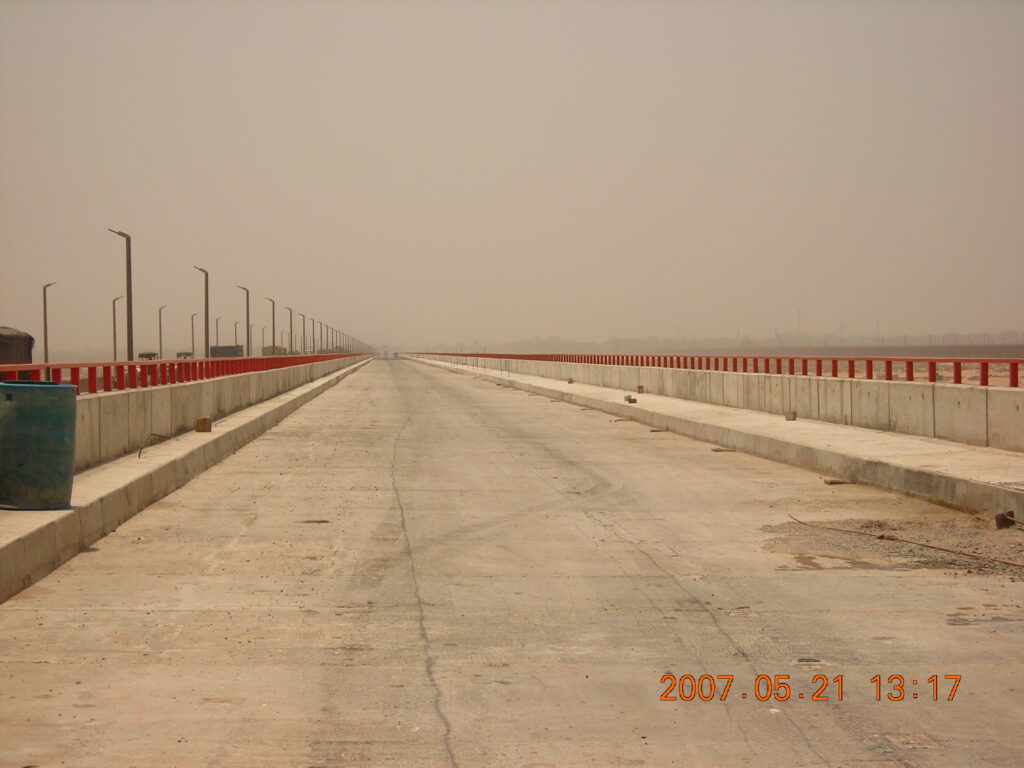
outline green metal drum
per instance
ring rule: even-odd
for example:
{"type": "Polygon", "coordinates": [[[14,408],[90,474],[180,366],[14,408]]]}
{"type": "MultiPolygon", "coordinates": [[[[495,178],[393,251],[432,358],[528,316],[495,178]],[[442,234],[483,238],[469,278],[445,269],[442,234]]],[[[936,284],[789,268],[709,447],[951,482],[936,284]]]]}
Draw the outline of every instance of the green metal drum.
{"type": "Polygon", "coordinates": [[[0,508],[15,509],[56,509],[70,506],[74,469],[76,409],[76,391],[74,387],[46,382],[0,381],[0,508]]]}

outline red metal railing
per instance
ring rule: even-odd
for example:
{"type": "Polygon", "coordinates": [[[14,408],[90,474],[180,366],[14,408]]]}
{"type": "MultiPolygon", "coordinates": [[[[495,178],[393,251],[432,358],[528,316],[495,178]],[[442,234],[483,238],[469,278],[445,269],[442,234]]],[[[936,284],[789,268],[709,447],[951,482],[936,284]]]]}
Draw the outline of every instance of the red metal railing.
{"type": "Polygon", "coordinates": [[[533,354],[455,353],[415,353],[427,356],[456,356],[476,358],[543,361],[603,365],[637,366],[750,373],[767,373],[892,381],[919,381],[1020,387],[1020,371],[1024,358],[949,358],[841,356],[837,357],[811,357],[760,355],[645,355],[623,354],[533,354]]]}
{"type": "Polygon", "coordinates": [[[139,388],[155,387],[240,374],[264,371],[343,358],[367,356],[359,353],[340,354],[292,355],[257,357],[158,360],[129,362],[125,361],[78,363],[65,363],[0,365],[0,380],[26,379],[33,381],[49,380],[59,383],[67,383],[77,387],[79,395],[139,388]]]}

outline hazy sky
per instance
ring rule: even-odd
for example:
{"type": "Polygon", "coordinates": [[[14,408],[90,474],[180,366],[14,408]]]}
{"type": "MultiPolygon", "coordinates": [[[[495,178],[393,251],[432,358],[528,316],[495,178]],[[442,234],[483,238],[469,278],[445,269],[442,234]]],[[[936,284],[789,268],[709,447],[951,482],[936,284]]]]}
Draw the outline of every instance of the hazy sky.
{"type": "Polygon", "coordinates": [[[51,348],[77,355],[109,348],[112,297],[123,293],[123,242],[105,229],[122,228],[134,236],[136,350],[156,349],[156,306],[165,303],[165,348],[188,348],[188,315],[202,309],[199,264],[212,272],[212,316],[222,315],[222,343],[245,310],[238,282],[252,287],[256,339],[269,318],[267,295],[375,343],[405,347],[478,340],[482,343],[555,335],[590,341],[615,336],[764,334],[795,329],[799,305],[804,331],[913,333],[1024,328],[1024,2],[972,0],[535,1],[197,2],[3,1],[0,7],[0,322],[41,336],[41,285],[51,280],[51,348]]]}

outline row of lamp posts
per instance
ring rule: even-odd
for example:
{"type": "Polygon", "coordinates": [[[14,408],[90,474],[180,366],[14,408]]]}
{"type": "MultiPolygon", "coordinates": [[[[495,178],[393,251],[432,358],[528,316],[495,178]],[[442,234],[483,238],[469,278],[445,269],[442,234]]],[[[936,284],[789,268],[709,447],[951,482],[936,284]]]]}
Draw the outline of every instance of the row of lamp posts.
{"type": "MultiPolygon", "coordinates": [[[[117,359],[117,322],[116,307],[119,300],[126,298],[126,349],[128,362],[134,360],[133,313],[131,246],[131,236],[123,231],[108,229],[125,240],[126,293],[113,299],[112,303],[113,327],[113,359],[117,359]]],[[[332,347],[341,346],[352,351],[348,335],[310,317],[312,343],[314,351],[324,351],[324,333],[326,329],[332,347]],[[318,345],[316,330],[317,322],[320,328],[318,345]]],[[[195,268],[204,274],[204,358],[210,357],[209,288],[209,271],[196,265],[195,268]]],[[[48,328],[48,289],[58,283],[50,282],[43,285],[43,311],[44,363],[49,363],[48,328]]],[[[252,356],[252,325],[250,321],[250,291],[246,286],[237,285],[246,295],[246,338],[245,355],[252,356]]],[[[164,360],[162,312],[168,305],[161,305],[158,310],[159,358],[164,360]]],[[[289,311],[289,339],[287,347],[290,353],[294,352],[293,308],[283,307],[289,311]]],[[[276,301],[266,296],[272,307],[272,327],[271,344],[276,346],[276,301]]],[[[302,319],[302,353],[306,351],[306,314],[297,313],[302,319]]],[[[195,317],[199,314],[194,312],[191,316],[192,348],[192,357],[195,358],[195,317]]],[[[216,322],[216,341],[219,346],[219,321],[223,318],[217,317],[216,322]]],[[[237,327],[239,321],[235,321],[235,342],[237,346],[237,327]]]]}

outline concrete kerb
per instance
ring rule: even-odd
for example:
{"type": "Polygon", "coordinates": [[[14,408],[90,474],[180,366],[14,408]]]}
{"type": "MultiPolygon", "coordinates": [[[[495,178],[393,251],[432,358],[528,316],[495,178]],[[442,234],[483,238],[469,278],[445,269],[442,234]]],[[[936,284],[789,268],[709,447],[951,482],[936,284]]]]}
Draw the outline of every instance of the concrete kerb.
{"type": "Polygon", "coordinates": [[[71,509],[47,511],[0,511],[0,602],[36,582],[149,505],[172,492],[281,421],[295,410],[370,362],[371,357],[248,408],[234,412],[217,422],[210,433],[188,433],[145,449],[142,458],[131,455],[76,474],[71,509]]]}
{"type": "Polygon", "coordinates": [[[990,514],[1013,511],[1018,518],[1024,517],[1024,489],[897,464],[893,462],[854,456],[840,451],[791,442],[776,437],[748,432],[744,430],[646,410],[641,406],[614,402],[489,374],[479,370],[466,370],[452,364],[421,358],[412,358],[420,362],[511,386],[525,391],[600,411],[689,437],[852,482],[898,492],[960,510],[990,514]]]}

